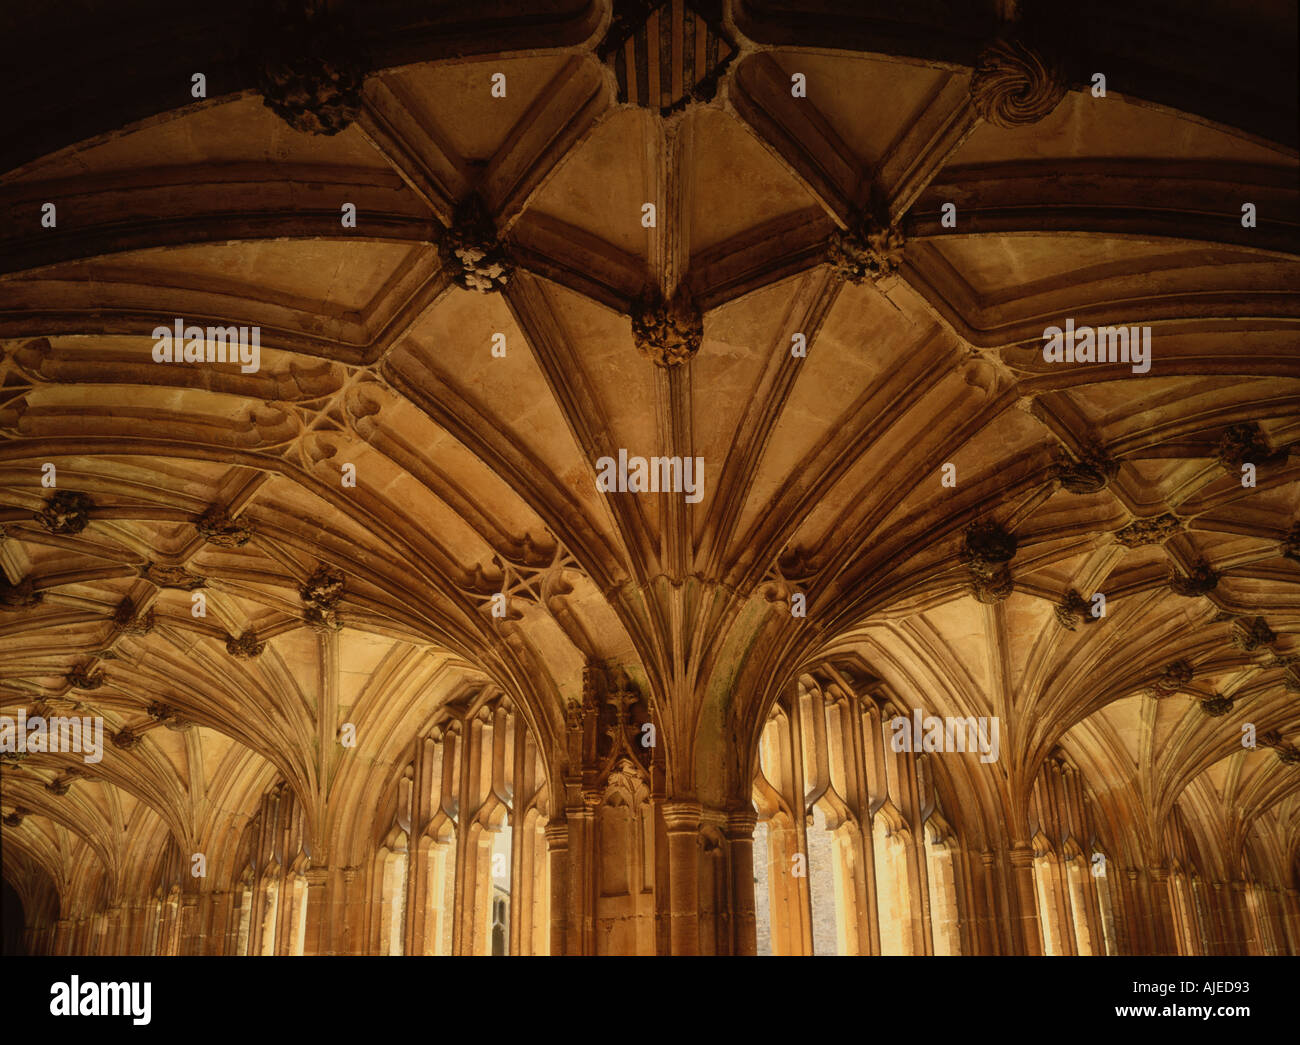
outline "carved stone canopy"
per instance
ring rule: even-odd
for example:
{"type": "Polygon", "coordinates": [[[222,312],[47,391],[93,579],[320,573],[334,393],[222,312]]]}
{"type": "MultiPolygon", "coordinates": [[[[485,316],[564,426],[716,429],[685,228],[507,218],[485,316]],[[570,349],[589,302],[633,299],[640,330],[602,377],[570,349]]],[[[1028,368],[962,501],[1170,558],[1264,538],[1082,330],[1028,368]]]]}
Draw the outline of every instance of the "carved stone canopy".
{"type": "Polygon", "coordinates": [[[703,318],[686,286],[682,285],[666,300],[657,287],[648,288],[635,305],[631,316],[633,338],[638,350],[658,366],[668,368],[688,363],[701,348],[703,333],[703,318]]]}
{"type": "Polygon", "coordinates": [[[847,229],[832,232],[827,248],[827,260],[836,276],[843,281],[857,284],[865,281],[878,282],[896,274],[902,261],[905,244],[904,234],[899,226],[886,222],[868,212],[847,229]]]}
{"type": "Polygon", "coordinates": [[[326,136],[336,135],[354,122],[360,112],[367,61],[359,42],[360,36],[347,21],[342,11],[321,3],[276,1],[256,28],[254,49],[258,86],[266,106],[297,131],[326,136]]]}
{"type": "Polygon", "coordinates": [[[1016,128],[1036,123],[1050,114],[1064,98],[1067,90],[1063,68],[1059,62],[1023,40],[1011,35],[1004,35],[987,46],[979,55],[970,83],[970,91],[973,107],[981,118],[999,127],[1016,128]]]}
{"type": "Polygon", "coordinates": [[[481,199],[473,193],[456,206],[452,225],[445,230],[439,242],[440,257],[457,284],[465,289],[486,293],[501,290],[510,280],[514,267],[506,247],[499,238],[495,223],[481,199]]]}
{"type": "Polygon", "coordinates": [[[88,525],[90,512],[94,507],[94,502],[88,495],[77,492],[60,490],[51,495],[41,510],[32,514],[34,520],[40,523],[51,533],[61,535],[70,535],[80,533],[88,525]]]}

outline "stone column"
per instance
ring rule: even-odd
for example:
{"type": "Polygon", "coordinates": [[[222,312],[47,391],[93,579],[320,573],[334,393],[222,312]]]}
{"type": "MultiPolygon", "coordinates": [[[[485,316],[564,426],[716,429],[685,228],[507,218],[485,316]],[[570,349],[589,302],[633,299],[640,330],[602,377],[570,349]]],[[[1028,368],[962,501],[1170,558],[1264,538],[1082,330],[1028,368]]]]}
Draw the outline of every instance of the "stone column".
{"type": "Polygon", "coordinates": [[[729,813],[724,831],[728,842],[731,871],[731,951],[733,955],[753,956],[757,954],[756,908],[754,885],[754,831],[757,821],[757,815],[752,809],[729,813]]]}
{"type": "Polygon", "coordinates": [[[121,955],[121,935],[123,916],[122,906],[118,904],[111,904],[106,908],[105,917],[105,929],[101,954],[106,955],[121,955]]]}
{"type": "Polygon", "coordinates": [[[1233,941],[1233,933],[1230,913],[1226,908],[1226,898],[1222,882],[1216,881],[1207,884],[1206,899],[1210,923],[1208,927],[1211,938],[1212,954],[1225,955],[1232,953],[1233,941]]]}
{"type": "Polygon", "coordinates": [[[991,849],[977,854],[972,854],[966,863],[970,870],[972,879],[969,892],[974,908],[971,912],[973,953],[980,955],[994,955],[1003,953],[997,937],[997,907],[993,881],[995,858],[991,849]]]}
{"type": "Polygon", "coordinates": [[[1013,935],[1017,953],[1028,955],[1042,955],[1042,945],[1037,915],[1037,900],[1033,872],[1034,850],[1029,844],[1016,844],[1008,851],[1013,883],[1012,896],[1016,909],[1012,919],[1013,935]]]}
{"type": "Polygon", "coordinates": [[[331,954],[332,924],[333,910],[329,901],[329,892],[331,873],[328,867],[313,867],[304,872],[307,892],[306,901],[306,929],[303,952],[306,957],[331,954]]]}
{"type": "Polygon", "coordinates": [[[1179,952],[1176,944],[1177,934],[1171,902],[1169,873],[1166,867],[1150,867],[1148,871],[1148,885],[1149,907],[1154,947],[1154,953],[1162,955],[1173,955],[1179,952]]]}
{"type": "Polygon", "coordinates": [[[211,893],[187,893],[182,895],[177,915],[179,922],[177,938],[177,954],[189,956],[201,954],[205,932],[204,919],[209,915],[211,893]]]}
{"type": "Polygon", "coordinates": [[[350,867],[336,870],[335,889],[333,946],[329,953],[345,955],[359,955],[367,953],[367,902],[365,877],[358,868],[350,867]]]}
{"type": "Polygon", "coordinates": [[[1247,894],[1247,882],[1239,879],[1232,882],[1230,892],[1231,902],[1237,922],[1240,928],[1239,945],[1239,953],[1249,955],[1262,954],[1256,922],[1252,914],[1247,894]]]}
{"type": "Polygon", "coordinates": [[[596,954],[594,896],[594,861],[597,857],[595,850],[595,808],[600,796],[592,793],[583,795],[582,805],[569,805],[565,812],[568,834],[565,886],[566,928],[564,953],[570,955],[592,955],[596,954]]]}
{"type": "Polygon", "coordinates": [[[702,809],[699,803],[688,801],[670,801],[663,804],[663,816],[667,836],[669,873],[669,936],[672,955],[697,955],[699,950],[698,918],[699,914],[699,831],[702,809]]]}
{"type": "Polygon", "coordinates": [[[70,948],[73,929],[73,921],[65,918],[56,922],[52,949],[51,953],[60,956],[70,954],[70,948]]]}
{"type": "Polygon", "coordinates": [[[552,820],[548,822],[544,829],[547,846],[547,858],[549,863],[550,907],[550,955],[555,956],[566,954],[567,939],[569,928],[567,903],[568,887],[567,880],[569,827],[566,820],[552,820]]]}

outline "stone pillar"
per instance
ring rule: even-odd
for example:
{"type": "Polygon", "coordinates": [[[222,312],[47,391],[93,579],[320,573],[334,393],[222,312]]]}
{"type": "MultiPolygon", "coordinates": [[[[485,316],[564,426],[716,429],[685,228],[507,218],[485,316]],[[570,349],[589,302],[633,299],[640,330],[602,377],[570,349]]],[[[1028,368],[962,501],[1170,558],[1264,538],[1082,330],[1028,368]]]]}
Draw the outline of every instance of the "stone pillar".
{"type": "Polygon", "coordinates": [[[566,820],[552,820],[547,823],[544,830],[547,846],[547,858],[549,862],[550,906],[550,955],[555,956],[566,954],[567,939],[569,928],[567,903],[568,887],[567,881],[569,828],[566,820]]]}
{"type": "Polygon", "coordinates": [[[1282,923],[1285,934],[1285,942],[1288,949],[1287,953],[1293,956],[1300,955],[1300,890],[1293,888],[1288,888],[1281,891],[1282,923]]]}
{"type": "Polygon", "coordinates": [[[105,909],[104,922],[104,933],[100,953],[104,955],[121,955],[122,908],[120,904],[111,904],[105,909]]]}
{"type": "Polygon", "coordinates": [[[731,955],[753,956],[757,954],[757,936],[754,882],[754,832],[758,815],[751,809],[730,813],[727,818],[725,832],[728,843],[731,872],[731,955]]]}
{"type": "Polygon", "coordinates": [[[670,948],[673,955],[696,955],[699,951],[698,921],[699,917],[699,831],[702,808],[696,801],[670,801],[663,804],[663,815],[667,838],[669,875],[668,887],[670,948]]]}
{"type": "Polygon", "coordinates": [[[973,902],[971,916],[972,927],[971,936],[974,955],[994,955],[1003,953],[997,937],[997,908],[994,884],[994,873],[995,857],[990,849],[977,854],[972,854],[966,862],[972,877],[970,892],[973,902]]]}
{"type": "Polygon", "coordinates": [[[331,953],[333,910],[329,900],[331,873],[328,867],[312,867],[304,873],[306,884],[306,929],[303,951],[304,955],[317,956],[331,953]]]}
{"type": "Polygon", "coordinates": [[[346,955],[361,955],[367,952],[367,916],[366,880],[357,867],[338,869],[335,883],[334,922],[333,949],[328,953],[346,955]]]}
{"type": "Polygon", "coordinates": [[[1212,954],[1221,955],[1233,954],[1233,931],[1230,913],[1226,908],[1227,899],[1222,882],[1213,881],[1206,891],[1207,905],[1210,918],[1209,931],[1211,936],[1212,954]]]}
{"type": "Polygon", "coordinates": [[[1247,894],[1247,883],[1239,878],[1231,883],[1230,900],[1241,933],[1238,939],[1239,953],[1249,955],[1262,954],[1256,921],[1252,914],[1247,894]]]}
{"type": "Polygon", "coordinates": [[[201,954],[205,930],[203,922],[210,910],[210,893],[186,893],[182,895],[177,914],[179,922],[177,938],[177,954],[189,956],[201,954]]]}
{"type": "Polygon", "coordinates": [[[203,955],[222,955],[228,953],[227,927],[231,922],[234,893],[227,890],[212,893],[205,909],[199,953],[203,955]]]}
{"type": "Polygon", "coordinates": [[[51,953],[60,956],[70,954],[71,940],[74,926],[71,919],[64,918],[58,920],[55,925],[55,931],[51,953]]]}
{"type": "Polygon", "coordinates": [[[566,915],[565,954],[576,956],[596,954],[595,931],[594,890],[595,828],[595,810],[598,794],[583,795],[583,804],[566,807],[566,820],[568,828],[567,859],[567,872],[565,876],[565,901],[566,915]]]}
{"type": "Polygon", "coordinates": [[[1149,910],[1140,889],[1139,874],[1137,868],[1124,868],[1121,883],[1124,902],[1125,920],[1128,932],[1128,948],[1125,953],[1136,955],[1149,955],[1155,953],[1155,945],[1152,938],[1149,910]]]}
{"type": "Polygon", "coordinates": [[[1178,953],[1177,934],[1171,902],[1169,873],[1166,867],[1150,867],[1148,871],[1147,890],[1154,948],[1153,953],[1161,955],[1173,955],[1178,953]]]}
{"type": "Polygon", "coordinates": [[[1034,852],[1032,846],[1025,844],[1016,844],[1008,851],[1013,883],[1012,894],[1015,910],[1012,920],[1014,941],[1017,953],[1028,955],[1042,955],[1042,944],[1037,914],[1037,898],[1033,870],[1034,852]]]}

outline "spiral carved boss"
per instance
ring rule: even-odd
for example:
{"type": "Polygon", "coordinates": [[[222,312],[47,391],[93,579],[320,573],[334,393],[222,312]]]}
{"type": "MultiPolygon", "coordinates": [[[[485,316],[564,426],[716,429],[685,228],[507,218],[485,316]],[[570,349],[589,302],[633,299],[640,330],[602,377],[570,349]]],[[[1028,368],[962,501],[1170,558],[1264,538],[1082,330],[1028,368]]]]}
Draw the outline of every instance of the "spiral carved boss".
{"type": "Polygon", "coordinates": [[[1060,63],[1018,39],[1004,36],[994,41],[979,56],[970,84],[972,103],[979,116],[988,122],[1003,128],[1014,128],[1036,123],[1051,113],[1067,93],[1064,74],[1060,63]]]}

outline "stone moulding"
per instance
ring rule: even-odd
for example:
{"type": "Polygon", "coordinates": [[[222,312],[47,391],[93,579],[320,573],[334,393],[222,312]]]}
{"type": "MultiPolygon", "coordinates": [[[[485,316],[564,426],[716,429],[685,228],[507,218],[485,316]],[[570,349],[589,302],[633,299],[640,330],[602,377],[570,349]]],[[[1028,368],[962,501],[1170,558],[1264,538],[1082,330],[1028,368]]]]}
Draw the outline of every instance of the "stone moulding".
{"type": "Polygon", "coordinates": [[[697,353],[702,343],[703,331],[703,318],[688,289],[684,285],[680,287],[666,300],[657,287],[648,288],[634,306],[631,318],[634,343],[641,354],[663,369],[686,364],[697,353]]]}
{"type": "Polygon", "coordinates": [[[1061,64],[1024,40],[1012,35],[1003,35],[988,45],[979,55],[970,82],[970,92],[973,108],[982,119],[1001,128],[1016,128],[1036,123],[1050,114],[1064,98],[1067,88],[1061,64]]]}

